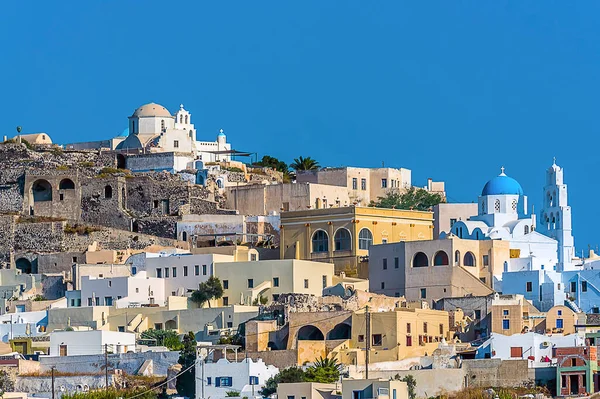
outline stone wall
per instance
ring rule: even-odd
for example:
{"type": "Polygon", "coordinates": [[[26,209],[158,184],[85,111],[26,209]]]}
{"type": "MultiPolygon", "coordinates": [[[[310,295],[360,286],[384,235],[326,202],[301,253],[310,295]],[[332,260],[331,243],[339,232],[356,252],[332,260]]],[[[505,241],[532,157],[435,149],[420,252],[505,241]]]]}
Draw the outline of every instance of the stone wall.
{"type": "MultiPolygon", "coordinates": [[[[104,374],[97,374],[95,375],[79,375],[59,376],[55,377],[55,396],[59,398],[68,393],[82,392],[85,390],[93,390],[106,387],[104,374]]],[[[16,378],[15,391],[20,392],[24,392],[44,397],[52,397],[52,379],[49,374],[48,376],[19,376],[16,378]]],[[[109,385],[113,385],[113,376],[109,374],[109,385]]]]}
{"type": "Polygon", "coordinates": [[[483,387],[521,387],[534,385],[534,381],[530,379],[528,369],[528,360],[512,360],[490,359],[478,359],[474,360],[464,360],[462,365],[468,380],[468,386],[483,387]]]}

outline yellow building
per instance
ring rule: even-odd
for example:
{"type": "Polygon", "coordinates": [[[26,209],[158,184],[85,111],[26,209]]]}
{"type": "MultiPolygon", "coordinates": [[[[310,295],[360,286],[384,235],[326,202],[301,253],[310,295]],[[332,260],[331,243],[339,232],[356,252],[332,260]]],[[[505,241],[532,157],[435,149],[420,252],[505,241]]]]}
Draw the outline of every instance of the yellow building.
{"type": "Polygon", "coordinates": [[[562,305],[558,305],[553,307],[546,312],[546,333],[559,333],[565,335],[571,334],[576,332],[576,327],[579,323],[579,314],[566,306],[562,305]]]}
{"type": "Polygon", "coordinates": [[[500,295],[492,301],[491,313],[492,321],[491,328],[492,332],[510,336],[511,335],[532,331],[540,333],[544,333],[546,328],[546,315],[536,308],[521,295],[500,295]]]}
{"type": "MultiPolygon", "coordinates": [[[[428,309],[418,309],[398,308],[393,311],[370,313],[371,329],[370,362],[396,361],[412,357],[430,355],[447,336],[449,331],[449,317],[448,312],[428,309]]],[[[346,364],[364,364],[364,356],[366,345],[366,333],[365,312],[363,311],[353,313],[352,322],[352,331],[350,347],[347,351],[342,351],[340,361],[346,364]]]]}
{"type": "MultiPolygon", "coordinates": [[[[334,263],[336,272],[347,270],[357,270],[362,260],[368,256],[370,245],[405,241],[428,240],[433,239],[433,212],[401,210],[380,208],[351,206],[345,207],[287,212],[281,214],[280,249],[281,259],[299,259],[334,263]]],[[[366,267],[360,273],[362,277],[366,277],[368,273],[366,267]]]]}
{"type": "Polygon", "coordinates": [[[234,304],[241,304],[252,305],[258,299],[263,298],[269,302],[277,299],[279,295],[288,293],[309,294],[322,297],[323,289],[332,285],[334,270],[334,266],[330,263],[305,261],[293,259],[285,259],[283,260],[268,260],[244,262],[224,262],[214,263],[214,273],[221,281],[224,290],[223,297],[218,301],[219,305],[226,306],[234,304]]]}

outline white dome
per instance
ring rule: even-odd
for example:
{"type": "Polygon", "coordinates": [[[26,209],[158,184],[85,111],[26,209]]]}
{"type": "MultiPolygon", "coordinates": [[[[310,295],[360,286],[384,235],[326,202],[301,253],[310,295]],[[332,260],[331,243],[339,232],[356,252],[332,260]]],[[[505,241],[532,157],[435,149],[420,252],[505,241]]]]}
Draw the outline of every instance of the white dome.
{"type": "Polygon", "coordinates": [[[172,117],[169,111],[163,106],[159,104],[153,103],[148,103],[136,109],[132,116],[133,117],[172,117]]]}

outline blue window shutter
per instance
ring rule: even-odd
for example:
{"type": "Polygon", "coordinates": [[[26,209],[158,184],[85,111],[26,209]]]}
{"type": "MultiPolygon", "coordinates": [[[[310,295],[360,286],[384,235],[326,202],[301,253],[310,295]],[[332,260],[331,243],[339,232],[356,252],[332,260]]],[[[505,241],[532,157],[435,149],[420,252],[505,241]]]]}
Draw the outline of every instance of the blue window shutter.
{"type": "Polygon", "coordinates": [[[228,386],[231,387],[232,385],[232,377],[227,377],[228,386]]]}
{"type": "Polygon", "coordinates": [[[221,377],[216,377],[215,380],[215,385],[216,387],[220,387],[221,377]]]}
{"type": "Polygon", "coordinates": [[[207,377],[207,385],[211,385],[211,377],[207,377]]]}

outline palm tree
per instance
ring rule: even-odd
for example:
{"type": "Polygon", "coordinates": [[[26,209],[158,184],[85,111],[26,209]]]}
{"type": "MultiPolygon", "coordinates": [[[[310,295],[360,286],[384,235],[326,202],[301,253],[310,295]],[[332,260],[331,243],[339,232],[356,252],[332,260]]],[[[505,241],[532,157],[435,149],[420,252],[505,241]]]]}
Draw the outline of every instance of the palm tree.
{"type": "Polygon", "coordinates": [[[308,170],[316,170],[320,167],[318,162],[310,157],[305,158],[301,156],[299,157],[294,159],[294,161],[290,166],[293,170],[297,171],[308,170]]]}

